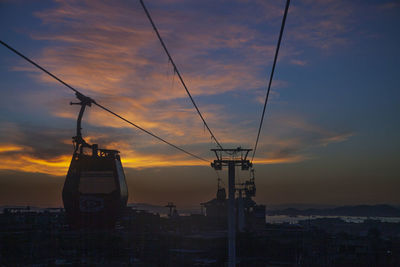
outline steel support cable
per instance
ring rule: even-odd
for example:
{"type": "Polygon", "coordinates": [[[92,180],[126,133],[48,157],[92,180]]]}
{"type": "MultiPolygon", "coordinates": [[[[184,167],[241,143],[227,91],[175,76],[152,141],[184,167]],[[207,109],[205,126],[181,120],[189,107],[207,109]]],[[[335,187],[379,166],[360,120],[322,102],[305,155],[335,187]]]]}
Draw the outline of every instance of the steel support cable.
{"type": "MultiPolygon", "coordinates": [[[[90,98],[93,104],[113,115],[133,126],[157,139],[174,148],[193,157],[206,162],[210,162],[209,161],[201,157],[187,151],[171,143],[160,137],[141,127],[125,118],[121,116],[109,109],[98,103],[94,100],[90,98]]],[[[33,61],[1,40],[0,39],[0,43],[7,48],[27,61],[47,74],[67,87],[73,91],[77,94],[87,97],[76,89],[71,86],[65,82],[33,61]]]]}
{"type": "Polygon", "coordinates": [[[195,108],[197,112],[204,124],[211,136],[211,137],[221,149],[223,149],[221,145],[218,141],[206,122],[199,109],[195,102],[186,85],[178,69],[169,52],[157,28],[151,17],[149,12],[146,7],[143,1],[144,0],[140,0],[140,2],[152,26],[160,42],[170,61],[173,66],[174,70],[177,74],[186,92],[195,108]]]}
{"type": "Polygon", "coordinates": [[[276,64],[279,51],[282,38],[286,20],[287,15],[290,3],[290,0],[287,0],[283,18],[282,21],[280,32],[275,54],[272,68],[269,81],[268,86],[267,92],[264,104],[261,118],[260,122],[257,136],[255,144],[251,161],[252,163],[255,156],[256,151],[262,127],[266,109],[266,107],[268,100],[272,82],[276,64]]]}

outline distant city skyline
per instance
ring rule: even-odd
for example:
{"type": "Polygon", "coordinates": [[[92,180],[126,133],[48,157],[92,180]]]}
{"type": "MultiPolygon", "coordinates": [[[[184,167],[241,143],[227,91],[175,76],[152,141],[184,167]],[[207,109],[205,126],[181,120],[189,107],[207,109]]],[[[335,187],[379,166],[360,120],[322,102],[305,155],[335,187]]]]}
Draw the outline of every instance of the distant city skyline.
{"type": "MultiPolygon", "coordinates": [[[[400,59],[399,46],[400,4],[396,1],[322,1],[304,0],[292,2],[290,7],[265,120],[254,164],[256,173],[257,201],[267,205],[298,203],[329,205],[379,204],[384,203],[400,205],[399,125],[400,105],[400,59]]],[[[18,0],[0,2],[0,39],[16,48],[79,90],[134,122],[173,143],[210,161],[215,158],[210,149],[215,147],[179,81],[138,1],[32,1],[18,0]]],[[[253,148],[282,17],[285,1],[169,1],[145,1],[186,83],[208,124],[224,147],[253,148]]],[[[66,88],[1,46],[0,51],[0,86],[2,94],[0,102],[0,205],[62,206],[61,190],[73,151],[71,138],[75,133],[78,107],[69,105],[76,97],[66,88]]],[[[82,120],[85,139],[102,147],[119,150],[126,173],[130,196],[128,202],[140,202],[160,205],[172,201],[179,206],[194,206],[215,196],[217,180],[214,170],[206,163],[190,157],[142,133],[95,107],[90,107],[82,120]]],[[[240,182],[248,177],[248,172],[238,172],[240,182]]],[[[220,175],[226,183],[226,169],[220,175]]]]}

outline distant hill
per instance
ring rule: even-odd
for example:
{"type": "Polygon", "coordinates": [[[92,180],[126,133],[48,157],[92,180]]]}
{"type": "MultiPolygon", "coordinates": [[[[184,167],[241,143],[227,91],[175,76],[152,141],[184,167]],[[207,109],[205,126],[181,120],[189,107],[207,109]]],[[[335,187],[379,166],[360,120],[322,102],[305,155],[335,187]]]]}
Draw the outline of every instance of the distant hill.
{"type": "Polygon", "coordinates": [[[324,208],[316,209],[318,208],[301,209],[291,208],[271,210],[267,212],[269,216],[270,215],[281,215],[296,216],[300,215],[307,216],[315,215],[324,216],[349,216],[372,217],[400,217],[400,208],[389,205],[381,204],[383,205],[366,205],[348,206],[344,206],[332,208],[324,208]]]}

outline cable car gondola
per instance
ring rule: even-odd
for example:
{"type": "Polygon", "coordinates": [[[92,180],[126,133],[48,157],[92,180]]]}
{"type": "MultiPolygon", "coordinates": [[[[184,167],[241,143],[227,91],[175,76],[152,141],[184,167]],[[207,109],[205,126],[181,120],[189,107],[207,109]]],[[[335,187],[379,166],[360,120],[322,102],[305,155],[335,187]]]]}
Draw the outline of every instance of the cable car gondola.
{"type": "Polygon", "coordinates": [[[86,106],[91,106],[93,100],[79,93],[75,93],[80,103],[70,103],[81,105],[77,121],[77,133],[73,140],[75,148],[63,189],[62,196],[68,222],[71,228],[75,229],[86,228],[113,228],[122,209],[126,207],[128,196],[128,192],[124,173],[118,150],[99,149],[97,144],[90,145],[82,138],[81,129],[81,122],[86,106]],[[90,155],[84,152],[89,149],[91,151],[90,155]]]}

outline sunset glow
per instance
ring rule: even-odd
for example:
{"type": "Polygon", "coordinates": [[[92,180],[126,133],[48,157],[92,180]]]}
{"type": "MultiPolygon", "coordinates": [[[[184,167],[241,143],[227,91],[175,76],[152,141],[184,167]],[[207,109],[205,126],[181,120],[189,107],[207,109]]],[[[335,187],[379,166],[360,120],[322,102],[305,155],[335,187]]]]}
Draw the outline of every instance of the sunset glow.
{"type": "MultiPolygon", "coordinates": [[[[399,56],[400,38],[398,32],[400,5],[394,1],[371,1],[364,3],[349,1],[323,1],[305,0],[294,2],[290,8],[259,145],[254,162],[257,175],[258,197],[263,203],[306,202],[336,203],[334,192],[322,194],[327,182],[337,185],[349,203],[386,202],[400,204],[400,198],[393,195],[400,184],[395,178],[400,170],[397,162],[400,104],[399,56]],[[341,181],[350,176],[349,183],[362,180],[364,184],[358,198],[354,196],[354,189],[341,181]],[[301,182],[310,179],[315,186],[308,195],[301,199],[301,182]],[[280,195],[269,190],[275,185],[282,190],[280,195]],[[381,190],[374,195],[372,189],[381,190]],[[315,201],[308,197],[314,193],[315,201]]],[[[21,1],[0,2],[1,40],[10,44],[68,83],[103,105],[143,128],[211,162],[216,157],[209,149],[217,147],[196,112],[154,33],[138,1],[21,1]]],[[[189,89],[211,129],[224,147],[253,148],[263,105],[284,6],[282,1],[157,1],[147,3],[157,25],[189,89]]],[[[73,154],[72,138],[76,133],[76,123],[79,107],[68,104],[78,101],[69,89],[0,46],[0,85],[2,92],[0,103],[0,178],[6,191],[11,170],[33,184],[32,173],[51,179],[65,177],[73,154]]],[[[180,196],[164,177],[176,176],[177,167],[194,168],[196,175],[185,170],[186,189],[195,191],[200,186],[215,188],[216,177],[209,163],[198,160],[168,146],[93,105],[85,111],[82,123],[83,136],[87,142],[98,144],[102,148],[119,150],[126,173],[134,173],[129,186],[140,192],[137,202],[151,202],[152,189],[147,185],[152,182],[169,189],[162,192],[166,200],[186,203],[187,196],[180,196]]],[[[60,205],[59,200],[49,199],[48,203],[60,205]]],[[[2,198],[0,205],[13,204],[2,198]]],[[[205,201],[200,197],[189,204],[205,201]]],[[[215,194],[213,189],[203,195],[215,194]]]]}

